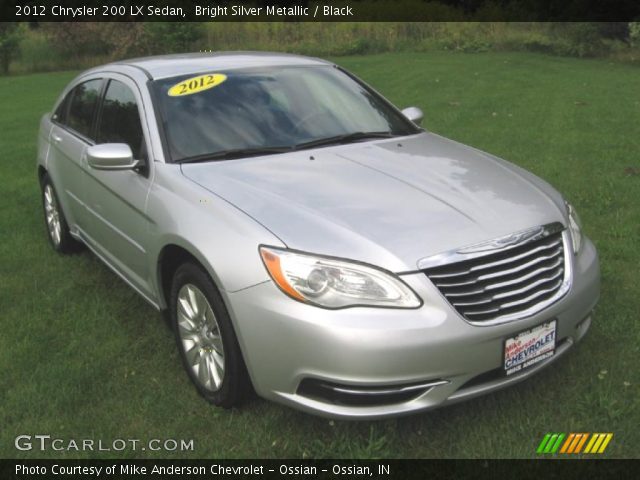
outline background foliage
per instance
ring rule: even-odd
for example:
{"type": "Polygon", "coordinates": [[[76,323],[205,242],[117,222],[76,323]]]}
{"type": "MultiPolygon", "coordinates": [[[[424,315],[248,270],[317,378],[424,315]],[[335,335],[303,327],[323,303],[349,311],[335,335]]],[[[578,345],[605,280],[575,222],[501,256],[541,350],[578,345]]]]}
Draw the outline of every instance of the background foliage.
{"type": "Polygon", "coordinates": [[[0,59],[5,74],[11,61],[11,72],[18,73],[84,68],[109,61],[135,56],[193,51],[226,50],[262,50],[283,51],[320,56],[336,56],[390,52],[421,52],[444,51],[464,52],[509,51],[527,51],[564,56],[587,57],[604,57],[615,60],[640,64],[640,23],[547,23],[525,22],[353,22],[331,23],[312,22],[164,23],[102,23],[63,22],[35,24],[3,24],[0,28],[0,59]]]}
{"type": "Polygon", "coordinates": [[[640,207],[640,129],[637,67],[603,60],[584,60],[530,53],[496,52],[460,54],[429,52],[339,57],[332,59],[365,80],[399,106],[417,105],[425,110],[425,128],[510,160],[552,183],[575,205],[584,223],[585,232],[595,243],[601,259],[602,294],[591,331],[564,359],[521,384],[465,403],[425,413],[375,422],[332,422],[258,399],[230,412],[208,406],[191,386],[180,363],[172,334],[166,329],[161,316],[89,251],[66,257],[53,253],[46,239],[35,166],[39,118],[51,107],[62,88],[76,75],[75,71],[0,77],[0,104],[7,113],[0,116],[0,326],[0,457],[61,458],[83,457],[296,458],[452,458],[532,458],[545,432],[614,432],[614,437],[603,457],[638,458],[640,450],[640,330],[638,326],[640,271],[640,207]],[[195,452],[17,452],[14,447],[15,435],[46,433],[64,439],[169,438],[195,440],[195,452]]]}
{"type": "Polygon", "coordinates": [[[12,23],[0,22],[0,73],[4,74],[8,73],[11,60],[15,57],[17,52],[16,48],[19,42],[18,24],[12,23]]]}

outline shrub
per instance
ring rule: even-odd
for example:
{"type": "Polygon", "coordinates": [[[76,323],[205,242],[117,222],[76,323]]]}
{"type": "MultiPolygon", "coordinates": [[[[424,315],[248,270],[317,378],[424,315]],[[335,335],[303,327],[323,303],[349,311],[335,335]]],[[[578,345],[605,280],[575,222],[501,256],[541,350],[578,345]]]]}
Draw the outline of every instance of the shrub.
{"type": "Polygon", "coordinates": [[[188,22],[152,22],[145,25],[145,37],[147,53],[155,54],[162,53],[180,53],[192,51],[195,43],[203,38],[204,29],[202,25],[198,23],[188,22]]]}
{"type": "Polygon", "coordinates": [[[596,23],[558,23],[553,25],[552,30],[556,38],[556,45],[554,49],[556,53],[563,55],[582,57],[593,57],[603,55],[607,52],[608,48],[604,42],[600,33],[600,26],[596,23]]]}
{"type": "Polygon", "coordinates": [[[629,37],[631,44],[635,47],[640,47],[640,22],[632,22],[628,24],[629,30],[629,37]]]}
{"type": "Polygon", "coordinates": [[[19,42],[19,31],[17,23],[9,22],[0,22],[0,71],[3,75],[8,73],[11,60],[16,57],[17,49],[19,42]]]}

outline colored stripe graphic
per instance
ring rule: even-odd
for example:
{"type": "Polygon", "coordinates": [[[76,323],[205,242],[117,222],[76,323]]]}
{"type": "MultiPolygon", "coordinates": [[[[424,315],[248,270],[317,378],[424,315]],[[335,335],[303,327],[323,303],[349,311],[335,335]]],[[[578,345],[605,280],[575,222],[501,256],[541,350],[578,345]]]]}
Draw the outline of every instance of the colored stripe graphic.
{"type": "Polygon", "coordinates": [[[537,452],[539,454],[551,454],[556,453],[562,442],[565,436],[565,433],[547,433],[538,447],[537,452]]]}
{"type": "Polygon", "coordinates": [[[564,439],[565,435],[566,434],[563,433],[559,434],[555,443],[552,448],[551,447],[550,453],[556,453],[561,444],[563,439],[564,439]]]}
{"type": "Polygon", "coordinates": [[[600,448],[598,452],[600,454],[602,454],[606,448],[608,444],[611,440],[613,436],[613,434],[612,433],[608,433],[600,448]]]}
{"type": "Polygon", "coordinates": [[[537,454],[553,454],[557,453],[564,454],[578,454],[582,453],[589,454],[602,454],[613,437],[613,433],[596,433],[592,434],[586,433],[571,433],[567,435],[563,433],[547,433],[542,440],[537,449],[537,454]]]}
{"type": "Polygon", "coordinates": [[[547,433],[539,445],[537,449],[536,453],[540,454],[543,453],[546,445],[551,436],[551,434],[549,433],[547,433]]]}
{"type": "Polygon", "coordinates": [[[576,433],[574,440],[569,448],[567,453],[574,454],[579,454],[589,434],[585,433],[576,433]]]}
{"type": "Polygon", "coordinates": [[[597,434],[594,434],[589,441],[585,449],[585,453],[590,453],[593,445],[595,442],[598,436],[597,434]]]}
{"type": "Polygon", "coordinates": [[[568,448],[573,441],[575,437],[576,434],[574,433],[570,433],[568,437],[563,446],[560,452],[560,453],[564,453],[563,454],[567,452],[568,448]]]}
{"type": "Polygon", "coordinates": [[[588,433],[580,434],[583,436],[582,437],[577,445],[575,450],[574,453],[580,453],[589,435],[588,433]]]}
{"type": "Polygon", "coordinates": [[[578,443],[581,439],[582,438],[582,434],[575,434],[574,439],[568,449],[567,453],[571,454],[574,453],[576,447],[578,443]]]}
{"type": "Polygon", "coordinates": [[[558,434],[552,434],[544,450],[545,455],[546,454],[548,453],[552,453],[551,450],[555,443],[558,436],[558,434]]]}
{"type": "Polygon", "coordinates": [[[613,435],[612,433],[594,433],[591,438],[584,453],[599,454],[604,452],[613,435]]]}

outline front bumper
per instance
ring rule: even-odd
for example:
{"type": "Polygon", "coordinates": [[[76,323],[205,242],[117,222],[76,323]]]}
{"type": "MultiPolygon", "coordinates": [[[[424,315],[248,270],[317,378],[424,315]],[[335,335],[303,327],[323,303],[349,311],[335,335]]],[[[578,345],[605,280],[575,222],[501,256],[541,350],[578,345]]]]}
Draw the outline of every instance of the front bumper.
{"type": "Polygon", "coordinates": [[[555,361],[583,337],[591,323],[593,310],[599,296],[600,278],[597,252],[586,237],[580,254],[573,258],[573,277],[570,291],[550,307],[530,317],[494,326],[474,326],[465,321],[447,302],[423,273],[402,276],[425,302],[418,310],[359,308],[327,310],[303,304],[287,297],[270,281],[238,292],[226,294],[227,303],[255,390],[263,397],[313,413],[335,418],[378,418],[415,412],[474,397],[521,381],[555,361]],[[504,339],[553,318],[557,319],[557,346],[555,355],[518,374],[507,377],[501,375],[504,339]],[[413,386],[412,394],[392,396],[383,404],[364,402],[356,404],[309,394],[309,389],[301,388],[311,382],[346,390],[373,392],[413,386]]]}

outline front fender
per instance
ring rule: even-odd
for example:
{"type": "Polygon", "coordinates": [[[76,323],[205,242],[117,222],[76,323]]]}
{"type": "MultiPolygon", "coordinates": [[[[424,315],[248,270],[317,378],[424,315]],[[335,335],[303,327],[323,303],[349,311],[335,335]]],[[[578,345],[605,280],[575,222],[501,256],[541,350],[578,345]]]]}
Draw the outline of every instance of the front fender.
{"type": "Polygon", "coordinates": [[[258,246],[263,243],[285,247],[281,240],[268,230],[239,209],[196,184],[182,175],[178,165],[157,164],[155,181],[150,191],[147,207],[148,217],[152,219],[150,237],[154,239],[149,250],[150,271],[155,273],[152,283],[162,307],[166,306],[162,289],[159,261],[162,250],[168,245],[175,245],[185,250],[201,263],[221,291],[231,293],[267,281],[269,277],[259,256],[258,246]]]}

